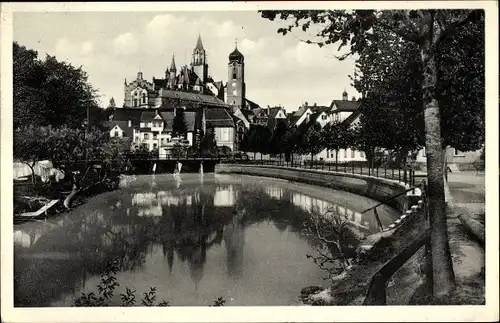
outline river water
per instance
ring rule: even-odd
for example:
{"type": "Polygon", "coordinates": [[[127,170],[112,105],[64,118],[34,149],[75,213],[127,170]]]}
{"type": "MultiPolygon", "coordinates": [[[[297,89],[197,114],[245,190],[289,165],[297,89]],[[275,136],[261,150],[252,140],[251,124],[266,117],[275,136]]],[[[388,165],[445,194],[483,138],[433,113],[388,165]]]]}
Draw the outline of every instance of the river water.
{"type": "MultiPolygon", "coordinates": [[[[156,287],[158,300],[168,301],[172,306],[193,305],[200,306],[211,305],[217,297],[224,297],[228,305],[298,305],[298,297],[303,287],[324,284],[326,275],[307,255],[317,255],[318,242],[303,233],[303,221],[313,212],[324,212],[328,209],[346,216],[352,229],[362,236],[378,230],[372,213],[360,215],[360,211],[375,204],[373,200],[345,192],[279,180],[238,175],[200,174],[163,175],[128,177],[123,180],[120,189],[91,198],[87,203],[63,215],[52,219],[14,225],[14,305],[23,307],[72,306],[80,293],[97,292],[100,276],[109,261],[118,258],[122,264],[116,278],[121,285],[116,289],[113,304],[120,305],[119,295],[128,287],[136,291],[137,300],[152,286],[156,287]]],[[[389,207],[382,207],[379,211],[384,226],[393,221],[398,214],[389,207]]]]}

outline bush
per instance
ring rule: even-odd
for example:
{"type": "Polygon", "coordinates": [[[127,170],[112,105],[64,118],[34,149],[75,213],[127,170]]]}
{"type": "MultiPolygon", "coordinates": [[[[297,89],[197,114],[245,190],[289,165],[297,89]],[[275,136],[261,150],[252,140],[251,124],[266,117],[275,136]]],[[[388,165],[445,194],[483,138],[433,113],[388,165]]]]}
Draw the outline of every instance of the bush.
{"type": "MultiPolygon", "coordinates": [[[[120,267],[119,260],[115,259],[107,265],[105,271],[101,276],[101,282],[97,287],[98,293],[92,292],[85,294],[83,292],[79,298],[75,299],[74,304],[77,307],[99,307],[114,306],[110,303],[114,295],[115,288],[121,285],[117,281],[116,275],[120,267]]],[[[143,293],[143,297],[140,303],[141,306],[156,306],[163,307],[170,306],[169,302],[164,301],[158,302],[156,300],[156,287],[150,287],[149,292],[143,293]]],[[[120,294],[121,306],[129,307],[132,306],[136,306],[136,291],[125,286],[125,293],[120,294]]],[[[218,297],[211,306],[223,306],[226,302],[223,297],[218,297]]]]}

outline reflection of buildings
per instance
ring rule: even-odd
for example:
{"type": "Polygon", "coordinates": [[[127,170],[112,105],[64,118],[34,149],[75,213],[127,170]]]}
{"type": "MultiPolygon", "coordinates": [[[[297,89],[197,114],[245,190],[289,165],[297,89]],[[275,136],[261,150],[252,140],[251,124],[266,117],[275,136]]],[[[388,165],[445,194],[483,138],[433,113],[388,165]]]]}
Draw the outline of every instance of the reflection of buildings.
{"type": "Polygon", "coordinates": [[[271,197],[277,199],[282,199],[284,195],[283,189],[279,187],[267,186],[265,188],[266,193],[271,197]]]}
{"type": "Polygon", "coordinates": [[[214,198],[214,206],[219,207],[224,207],[233,206],[236,202],[237,198],[238,198],[236,189],[235,191],[232,185],[228,185],[226,186],[217,186],[214,198]]]}
{"type": "Polygon", "coordinates": [[[246,211],[241,211],[236,215],[235,215],[230,223],[225,226],[223,236],[224,242],[226,247],[227,255],[227,269],[230,276],[236,278],[240,278],[242,274],[243,260],[243,253],[245,232],[242,219],[246,211]]]}
{"type": "Polygon", "coordinates": [[[370,231],[376,231],[378,228],[375,218],[370,214],[362,214],[351,209],[346,204],[344,206],[332,203],[296,192],[291,192],[289,198],[283,189],[279,187],[268,186],[265,189],[266,194],[275,199],[289,199],[291,203],[299,207],[307,212],[317,212],[320,214],[325,214],[329,211],[334,214],[345,216],[348,222],[360,229],[370,231]]]}

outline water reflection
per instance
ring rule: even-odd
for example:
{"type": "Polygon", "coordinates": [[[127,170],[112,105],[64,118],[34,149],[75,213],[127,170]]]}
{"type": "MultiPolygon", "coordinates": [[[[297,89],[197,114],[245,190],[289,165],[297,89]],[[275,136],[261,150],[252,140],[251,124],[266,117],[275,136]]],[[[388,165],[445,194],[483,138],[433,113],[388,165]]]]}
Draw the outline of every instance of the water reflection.
{"type": "Polygon", "coordinates": [[[336,206],[339,212],[345,212],[351,221],[367,231],[372,227],[371,222],[352,209],[295,192],[269,181],[264,184],[252,185],[237,180],[235,176],[214,178],[208,174],[204,175],[203,184],[194,174],[181,174],[176,181],[172,175],[129,178],[122,179],[121,190],[101,195],[92,199],[88,203],[57,219],[19,225],[14,229],[15,257],[15,306],[68,306],[82,292],[93,291],[107,262],[118,256],[122,267],[118,277],[122,287],[131,286],[141,293],[151,286],[157,286],[158,297],[179,305],[208,305],[217,297],[226,295],[230,290],[235,301],[231,305],[288,305],[294,302],[298,292],[304,285],[321,284],[324,273],[304,257],[308,253],[312,253],[317,244],[300,234],[304,220],[313,209],[325,210],[336,206]],[[286,272],[272,266],[286,266],[286,272]]]}

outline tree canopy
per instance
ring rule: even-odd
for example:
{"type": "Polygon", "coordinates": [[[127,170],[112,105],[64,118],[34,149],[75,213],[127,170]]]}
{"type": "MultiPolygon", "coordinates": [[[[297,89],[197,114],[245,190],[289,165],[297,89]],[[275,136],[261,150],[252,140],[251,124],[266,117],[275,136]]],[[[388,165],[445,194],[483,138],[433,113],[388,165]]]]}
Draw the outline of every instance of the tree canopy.
{"type": "Polygon", "coordinates": [[[92,115],[101,110],[98,106],[97,99],[97,92],[88,81],[88,77],[81,67],[77,68],[68,63],[58,60],[53,56],[48,55],[42,60],[38,58],[38,53],[14,42],[13,47],[13,115],[14,129],[23,125],[60,126],[65,125],[71,127],[80,127],[87,118],[88,114],[92,115]]]}

